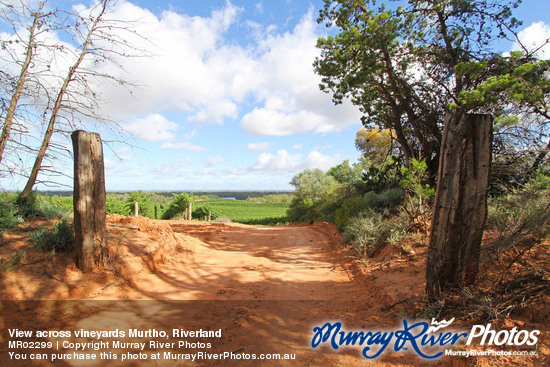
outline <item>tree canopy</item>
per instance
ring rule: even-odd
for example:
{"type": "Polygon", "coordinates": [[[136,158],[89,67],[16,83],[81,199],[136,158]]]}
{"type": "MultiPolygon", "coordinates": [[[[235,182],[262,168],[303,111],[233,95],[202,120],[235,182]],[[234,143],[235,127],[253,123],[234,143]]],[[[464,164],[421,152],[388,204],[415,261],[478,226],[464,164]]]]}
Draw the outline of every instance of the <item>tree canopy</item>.
{"type": "Polygon", "coordinates": [[[468,112],[475,108],[462,101],[476,95],[475,89],[494,78],[502,76],[505,70],[499,67],[505,57],[496,53],[493,47],[494,40],[514,36],[514,30],[521,23],[512,16],[512,10],[521,1],[449,0],[435,1],[423,0],[395,1],[390,8],[378,1],[326,0],[324,8],[317,20],[336,30],[336,34],[319,38],[317,46],[321,49],[321,55],[314,63],[315,71],[322,76],[321,90],[332,92],[334,103],[341,103],[345,97],[349,99],[363,111],[363,124],[368,129],[379,126],[392,131],[407,162],[425,159],[431,176],[436,177],[441,141],[441,132],[446,112],[454,106],[468,112]]]}

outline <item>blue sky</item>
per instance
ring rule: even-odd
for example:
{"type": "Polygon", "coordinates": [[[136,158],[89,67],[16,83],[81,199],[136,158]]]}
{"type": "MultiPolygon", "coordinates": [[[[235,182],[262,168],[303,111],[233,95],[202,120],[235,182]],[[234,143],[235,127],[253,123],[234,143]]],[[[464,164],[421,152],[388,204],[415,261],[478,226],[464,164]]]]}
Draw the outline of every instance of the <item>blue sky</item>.
{"type": "MultiPolygon", "coordinates": [[[[356,160],[359,154],[354,147],[355,132],[361,127],[359,110],[350,104],[333,106],[330,95],[318,91],[319,78],[314,74],[311,64],[318,53],[314,46],[316,39],[327,31],[324,26],[316,24],[317,13],[323,4],[321,0],[304,1],[292,0],[240,0],[162,1],[131,0],[121,2],[116,15],[128,19],[141,19],[144,23],[143,33],[151,40],[147,47],[154,57],[123,62],[126,77],[141,85],[131,97],[126,91],[107,86],[103,92],[102,112],[110,115],[134,136],[125,144],[116,143],[105,149],[107,190],[291,190],[289,182],[293,175],[306,168],[327,168],[345,159],[356,160]]],[[[550,2],[546,0],[527,0],[513,13],[524,22],[524,40],[534,42],[546,33],[550,36],[550,2]]],[[[70,161],[56,165],[59,171],[72,174],[70,161]]],[[[508,51],[514,46],[510,43],[500,43],[500,52],[508,51]]]]}

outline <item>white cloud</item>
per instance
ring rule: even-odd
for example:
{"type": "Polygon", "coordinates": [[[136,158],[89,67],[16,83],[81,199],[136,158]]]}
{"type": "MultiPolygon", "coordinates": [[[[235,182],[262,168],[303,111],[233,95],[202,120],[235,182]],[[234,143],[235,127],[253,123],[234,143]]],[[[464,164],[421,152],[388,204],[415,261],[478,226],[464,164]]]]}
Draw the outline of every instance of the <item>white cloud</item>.
{"type": "MultiPolygon", "coordinates": [[[[190,112],[194,120],[218,123],[228,116],[232,118],[236,117],[236,98],[232,93],[233,89],[246,87],[247,81],[241,81],[254,75],[246,76],[247,66],[250,62],[245,50],[239,46],[225,45],[224,34],[243,10],[228,2],[220,9],[214,10],[209,17],[191,16],[168,10],[163,12],[158,17],[149,11],[127,1],[120,1],[112,17],[123,21],[140,20],[132,25],[140,35],[150,40],[146,42],[137,38],[129,40],[149,50],[153,57],[139,58],[122,58],[118,60],[125,72],[122,74],[113,67],[108,71],[132,81],[140,86],[131,96],[122,88],[115,86],[101,86],[109,99],[105,105],[106,111],[119,116],[131,116],[135,114],[147,114],[161,110],[172,109],[190,112]]],[[[128,41],[128,34],[121,37],[128,41]]]]}
{"type": "Polygon", "coordinates": [[[219,155],[212,155],[214,156],[210,156],[205,159],[205,163],[206,167],[213,167],[220,163],[228,161],[228,159],[223,157],[219,155]]]}
{"type": "Polygon", "coordinates": [[[299,111],[288,113],[283,112],[276,109],[256,108],[251,112],[243,117],[241,125],[247,132],[253,135],[264,135],[283,136],[310,131],[324,124],[326,118],[307,111],[299,111]]]}
{"type": "Polygon", "coordinates": [[[221,101],[215,105],[206,106],[203,110],[199,111],[196,115],[189,118],[189,121],[204,122],[209,122],[218,124],[222,124],[224,119],[227,117],[236,118],[237,116],[238,108],[236,104],[230,101],[221,101]]]}
{"type": "Polygon", "coordinates": [[[334,131],[359,122],[360,114],[356,107],[347,102],[337,106],[332,103],[330,95],[321,92],[318,87],[321,78],[314,73],[312,63],[320,53],[315,45],[322,29],[316,24],[312,9],[307,13],[293,30],[285,33],[277,33],[277,27],[254,24],[253,35],[255,43],[243,46],[227,40],[226,31],[239,22],[251,27],[251,21],[239,18],[242,9],[228,2],[220,9],[213,11],[209,17],[191,16],[166,10],[158,17],[149,11],[123,0],[112,17],[123,20],[140,19],[140,23],[136,25],[136,30],[150,40],[149,49],[154,56],[149,58],[127,58],[119,60],[126,77],[141,86],[130,95],[122,88],[115,86],[100,86],[110,98],[105,105],[106,111],[120,117],[158,113],[163,110],[178,110],[187,112],[189,121],[222,124],[226,119],[235,120],[242,113],[241,125],[249,133],[255,135],[286,135],[311,131],[320,133],[334,131]],[[245,111],[242,103],[253,97],[257,103],[245,111]]]}
{"type": "Polygon", "coordinates": [[[325,155],[315,150],[310,152],[306,158],[301,162],[298,168],[301,172],[301,170],[317,168],[326,169],[333,165],[340,160],[338,157],[333,157],[325,155]]]}
{"type": "Polygon", "coordinates": [[[177,124],[168,120],[163,116],[157,113],[146,116],[145,118],[136,119],[127,126],[128,130],[134,134],[137,138],[148,141],[162,141],[173,140],[175,137],[174,131],[177,130],[177,124]]]}
{"type": "Polygon", "coordinates": [[[331,96],[319,90],[318,85],[322,79],[314,73],[312,64],[320,52],[315,46],[320,33],[311,10],[301,20],[292,32],[274,35],[268,34],[259,46],[264,51],[259,60],[260,74],[262,78],[255,93],[263,103],[263,107],[258,107],[244,116],[240,125],[249,133],[255,135],[287,135],[312,131],[320,133],[339,130],[351,124],[359,122],[360,116],[358,109],[349,102],[336,106],[331,102],[331,96]]]}
{"type": "Polygon", "coordinates": [[[264,151],[270,148],[274,143],[272,142],[263,142],[261,143],[248,143],[245,149],[249,151],[255,152],[264,151]]]}
{"type": "MultiPolygon", "coordinates": [[[[518,33],[518,37],[521,43],[530,51],[538,50],[535,55],[539,58],[546,60],[550,59],[550,43],[547,42],[550,38],[550,26],[541,21],[532,23],[531,25],[518,33]]],[[[523,50],[516,41],[512,49],[514,51],[523,50]]]]}
{"type": "Polygon", "coordinates": [[[303,159],[301,154],[290,154],[285,150],[278,150],[276,154],[266,153],[262,153],[252,168],[254,171],[277,171],[298,172],[303,170],[317,168],[326,169],[338,161],[338,157],[333,157],[325,155],[315,150],[309,153],[308,156],[303,159]]]}
{"type": "Polygon", "coordinates": [[[189,143],[189,142],[184,141],[184,142],[175,143],[165,142],[161,144],[161,149],[172,150],[181,150],[195,152],[205,152],[207,149],[203,147],[189,143]]]}
{"type": "Polygon", "coordinates": [[[295,144],[294,146],[293,144],[293,149],[297,150],[301,150],[303,148],[303,144],[295,144]]]}
{"type": "Polygon", "coordinates": [[[279,150],[275,155],[268,153],[262,153],[259,157],[257,161],[252,168],[255,170],[264,170],[287,171],[294,171],[298,164],[302,156],[298,154],[294,155],[289,154],[286,150],[279,150]]]}
{"type": "Polygon", "coordinates": [[[313,150],[327,150],[332,149],[332,146],[330,145],[318,145],[313,148],[313,150]]]}

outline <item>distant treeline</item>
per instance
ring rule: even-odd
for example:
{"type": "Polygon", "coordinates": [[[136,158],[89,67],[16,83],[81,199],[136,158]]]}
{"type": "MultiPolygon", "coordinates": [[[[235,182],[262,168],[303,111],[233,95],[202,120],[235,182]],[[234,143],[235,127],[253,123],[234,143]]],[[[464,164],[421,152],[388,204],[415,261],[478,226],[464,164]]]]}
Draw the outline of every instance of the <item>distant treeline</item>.
{"type": "MultiPolygon", "coordinates": [[[[143,191],[147,196],[151,198],[153,202],[162,203],[169,203],[175,195],[185,192],[193,194],[194,200],[211,200],[223,198],[233,198],[237,200],[249,200],[257,202],[286,202],[286,198],[292,196],[292,191],[143,191]],[[282,201],[271,201],[278,197],[279,196],[282,201]],[[256,198],[259,200],[252,200],[256,198]]],[[[54,196],[65,197],[74,195],[72,191],[49,191],[38,191],[39,194],[43,196],[54,196]]],[[[131,191],[108,191],[107,194],[113,198],[124,201],[128,198],[131,191]]]]}

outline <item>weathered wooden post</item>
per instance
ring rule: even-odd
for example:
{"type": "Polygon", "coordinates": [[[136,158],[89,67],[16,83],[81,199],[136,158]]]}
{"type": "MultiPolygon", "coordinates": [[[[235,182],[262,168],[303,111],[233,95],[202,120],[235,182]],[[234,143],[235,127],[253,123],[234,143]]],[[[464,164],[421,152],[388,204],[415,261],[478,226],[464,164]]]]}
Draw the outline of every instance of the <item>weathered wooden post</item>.
{"type": "Polygon", "coordinates": [[[426,291],[429,301],[437,300],[443,292],[459,287],[464,283],[470,284],[474,282],[478,271],[481,241],[487,213],[487,197],[491,158],[493,116],[478,114],[448,114],[446,118],[441,149],[437,188],[428,250],[426,291]]]}
{"type": "Polygon", "coordinates": [[[137,201],[135,202],[134,203],[134,217],[138,217],[139,213],[139,205],[137,201]]]}
{"type": "Polygon", "coordinates": [[[192,220],[192,204],[190,201],[188,204],[188,220],[192,220]]]}
{"type": "Polygon", "coordinates": [[[209,211],[208,214],[208,222],[212,221],[211,220],[211,211],[209,211]]]}
{"type": "Polygon", "coordinates": [[[88,272],[95,268],[96,264],[105,261],[108,255],[108,250],[106,238],[105,208],[106,200],[103,156],[101,139],[99,134],[78,130],[73,132],[71,136],[73,145],[74,157],[74,190],[73,195],[75,242],[77,253],[77,264],[81,271],[88,272]]]}

